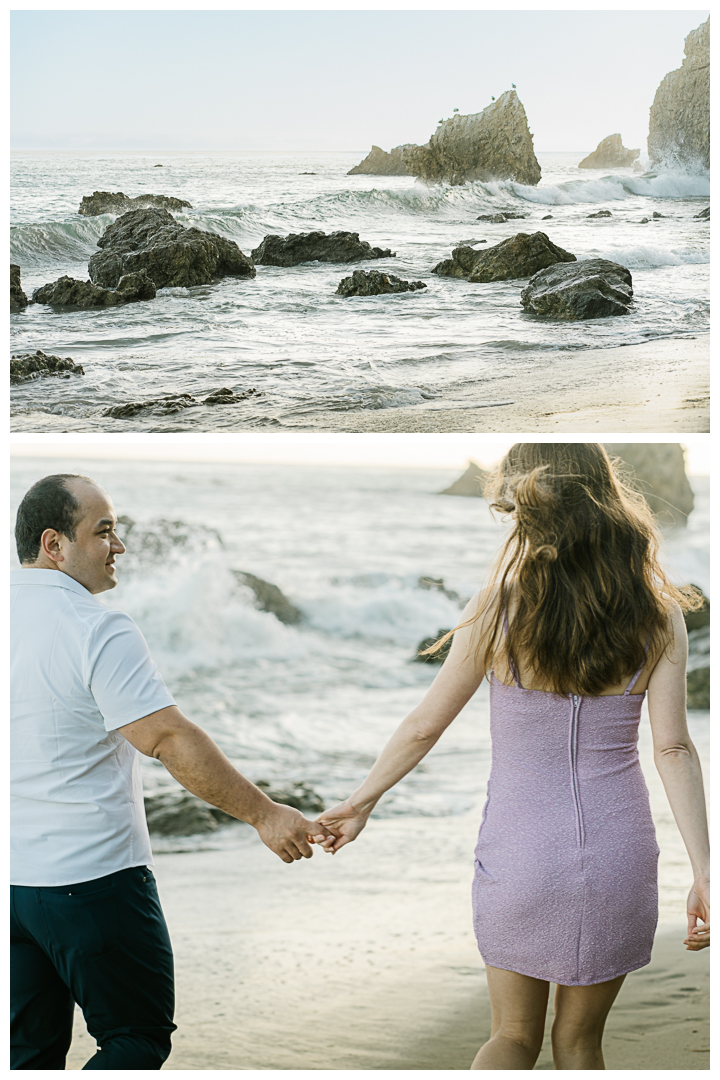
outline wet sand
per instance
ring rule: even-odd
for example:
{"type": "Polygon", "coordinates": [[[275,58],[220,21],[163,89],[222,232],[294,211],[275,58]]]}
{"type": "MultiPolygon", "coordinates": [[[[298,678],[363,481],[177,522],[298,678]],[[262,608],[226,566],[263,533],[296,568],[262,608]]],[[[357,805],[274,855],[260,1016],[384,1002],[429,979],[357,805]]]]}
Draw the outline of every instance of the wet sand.
{"type": "MultiPolygon", "coordinates": [[[[490,1015],[484,974],[471,929],[470,888],[478,811],[451,818],[404,818],[373,821],[359,841],[333,857],[318,852],[312,860],[287,866],[265,849],[247,826],[230,826],[237,842],[230,848],[158,855],[155,871],[176,954],[178,1002],[173,1053],[164,1068],[178,1070],[366,1069],[411,1070],[468,1069],[478,1047],[489,1035],[490,1015]]],[[[708,951],[695,955],[684,950],[682,924],[660,930],[650,966],[629,976],[608,1021],[605,1046],[608,1069],[708,1069],[708,951]]],[[[68,1069],[79,1069],[95,1048],[78,1014],[68,1069]]],[[[537,1069],[553,1068],[547,1039],[537,1069]]]]}
{"type": "Polygon", "coordinates": [[[478,408],[433,402],[421,407],[408,407],[358,412],[309,412],[301,423],[282,424],[274,430],[311,430],[361,432],[385,431],[406,432],[648,432],[706,432],[710,431],[709,394],[710,335],[689,338],[666,339],[609,349],[563,350],[545,355],[538,363],[537,380],[528,386],[527,374],[516,378],[510,370],[504,385],[504,404],[478,408]]]}

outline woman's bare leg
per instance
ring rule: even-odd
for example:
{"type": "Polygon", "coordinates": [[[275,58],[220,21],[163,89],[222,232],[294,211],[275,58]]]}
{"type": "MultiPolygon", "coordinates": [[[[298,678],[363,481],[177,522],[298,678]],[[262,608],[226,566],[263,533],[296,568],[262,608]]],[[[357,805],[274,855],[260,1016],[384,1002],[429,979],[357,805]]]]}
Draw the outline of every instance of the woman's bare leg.
{"type": "Polygon", "coordinates": [[[492,1012],[491,1039],[480,1048],[470,1069],[500,1070],[505,1069],[532,1070],[542,1047],[549,991],[549,982],[486,965],[486,972],[492,1012]]]}
{"type": "Polygon", "coordinates": [[[555,1000],[555,1016],[552,1028],[552,1050],[556,1070],[604,1070],[605,1066],[602,1051],[602,1037],[607,1016],[626,976],[621,976],[613,980],[589,986],[557,986],[555,1000]]]}

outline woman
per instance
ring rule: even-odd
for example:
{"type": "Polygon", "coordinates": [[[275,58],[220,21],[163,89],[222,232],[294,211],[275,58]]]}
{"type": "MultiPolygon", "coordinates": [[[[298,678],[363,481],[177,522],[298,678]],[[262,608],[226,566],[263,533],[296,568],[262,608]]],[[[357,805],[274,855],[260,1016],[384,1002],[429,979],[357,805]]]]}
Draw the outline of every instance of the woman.
{"type": "Polygon", "coordinates": [[[423,701],[399,726],[363,783],[348,800],[319,817],[337,836],[322,846],[333,853],[358,836],[381,796],[421,761],[487,676],[490,684],[492,767],[476,851],[473,905],[476,936],[486,967],[492,1014],[491,1036],[475,1057],[473,1069],[533,1069],[542,1045],[550,982],[557,984],[551,1044],[556,1069],[604,1069],[601,1042],[605,1020],[627,973],[649,963],[657,916],[657,842],[636,747],[642,702],[647,692],[656,763],[695,874],[688,900],[687,949],[696,951],[709,945],[709,849],[700,764],[686,727],[685,690],[687,639],[682,611],[700,606],[699,598],[672,586],[657,561],[658,536],[646,500],[623,485],[601,444],[525,444],[514,445],[498,468],[487,491],[493,507],[511,515],[514,525],[501,551],[489,586],[470,601],[459,626],[433,647],[453,636],[449,654],[423,701]]]}

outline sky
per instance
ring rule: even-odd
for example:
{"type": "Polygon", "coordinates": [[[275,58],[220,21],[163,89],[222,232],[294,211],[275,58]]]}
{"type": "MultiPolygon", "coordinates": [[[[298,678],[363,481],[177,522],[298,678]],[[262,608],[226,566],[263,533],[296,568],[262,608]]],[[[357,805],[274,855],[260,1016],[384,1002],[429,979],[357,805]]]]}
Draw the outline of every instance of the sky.
{"type": "MultiPolygon", "coordinates": [[[[451,434],[377,433],[369,434],[333,433],[239,433],[231,435],[207,435],[175,437],[156,436],[151,440],[135,437],[89,435],[58,440],[55,436],[13,436],[11,454],[17,457],[61,457],[65,459],[114,459],[314,464],[456,468],[461,472],[471,458],[488,467],[498,461],[517,438],[486,436],[475,433],[451,434]]],[[[688,471],[695,474],[709,474],[711,459],[707,436],[689,436],[684,443],[688,471]]],[[[610,436],[605,441],[666,442],[667,438],[654,439],[610,436]]],[[[555,435],[535,441],[556,442],[555,435]]],[[[568,441],[584,441],[580,437],[568,441]]]]}
{"type": "Polygon", "coordinates": [[[650,106],[661,78],[682,64],[684,37],[708,17],[704,9],[684,11],[542,10],[467,11],[395,10],[156,11],[38,10],[11,13],[11,103],[12,147],[18,150],[192,150],[368,151],[373,142],[387,149],[404,142],[426,142],[442,117],[480,111],[515,82],[539,151],[590,151],[606,136],[620,131],[626,147],[645,150],[650,106]]]}

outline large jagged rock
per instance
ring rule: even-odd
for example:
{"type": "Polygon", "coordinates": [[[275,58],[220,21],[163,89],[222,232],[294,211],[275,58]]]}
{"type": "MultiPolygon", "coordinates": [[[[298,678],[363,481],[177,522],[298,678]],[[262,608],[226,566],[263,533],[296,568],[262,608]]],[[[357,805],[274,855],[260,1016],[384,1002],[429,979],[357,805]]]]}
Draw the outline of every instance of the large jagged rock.
{"type": "Polygon", "coordinates": [[[694,508],[694,496],[686,473],[684,452],[680,443],[640,443],[604,444],[607,451],[612,457],[621,459],[629,469],[634,484],[644,495],[652,511],[663,525],[686,525],[687,517],[694,508]]]}
{"type": "Polygon", "coordinates": [[[525,111],[514,89],[502,94],[499,99],[477,114],[456,115],[440,123],[435,133],[426,145],[405,147],[402,156],[408,173],[428,183],[446,182],[455,185],[475,180],[483,181],[511,179],[523,184],[536,185],[541,178],[541,170],[534,153],[532,136],[529,130],[525,111]]]}
{"type": "Polygon", "coordinates": [[[302,621],[303,617],[302,613],[285,595],[277,586],[248,572],[233,570],[232,572],[239,583],[248,587],[254,593],[256,607],[260,610],[274,614],[278,620],[287,625],[296,625],[302,621]]]}
{"type": "Polygon", "coordinates": [[[363,161],[348,171],[347,175],[370,175],[393,176],[407,176],[408,172],[403,159],[403,155],[409,144],[394,147],[389,153],[384,151],[380,147],[373,145],[371,151],[363,161]]]}
{"type": "Polygon", "coordinates": [[[65,275],[53,283],[47,284],[33,292],[33,302],[58,307],[71,307],[83,309],[110,307],[137,301],[153,299],[156,295],[156,287],[145,269],[122,276],[115,290],[108,289],[88,281],[83,282],[65,275]]]}
{"type": "Polygon", "coordinates": [[[452,251],[452,258],[438,263],[431,271],[441,276],[448,276],[464,278],[473,283],[491,282],[530,277],[538,271],[559,263],[576,262],[576,256],[555,245],[543,231],[532,234],[520,233],[486,249],[480,251],[465,245],[460,245],[452,251]]]}
{"type": "Polygon", "coordinates": [[[442,490],[440,494],[447,495],[473,497],[482,496],[485,484],[490,474],[477,463],[471,459],[464,473],[446,489],[442,490]]]}
{"type": "Polygon", "coordinates": [[[575,261],[572,265],[556,265],[540,271],[533,276],[521,293],[521,303],[527,312],[555,319],[580,320],[628,314],[633,294],[631,273],[625,267],[604,259],[575,261]]]}
{"type": "Polygon", "coordinates": [[[21,286],[21,271],[19,265],[10,263],[10,312],[17,311],[24,309],[29,303],[28,299],[21,286]]]}
{"type": "Polygon", "coordinates": [[[631,166],[639,156],[640,150],[629,150],[623,146],[620,134],[614,134],[607,137],[600,142],[594,151],[579,162],[578,168],[590,169],[601,168],[626,167],[631,166]]]}
{"type": "Polygon", "coordinates": [[[121,192],[113,193],[109,192],[95,191],[92,196],[83,196],[78,213],[85,216],[97,216],[103,214],[116,214],[121,215],[134,209],[147,208],[158,208],[170,211],[174,210],[193,209],[188,201],[162,195],[146,194],[135,197],[129,197],[121,192]]]}
{"type": "Polygon", "coordinates": [[[358,232],[338,231],[328,234],[321,231],[314,231],[309,233],[299,234],[290,234],[286,237],[268,233],[257,248],[252,250],[252,258],[256,264],[288,267],[311,261],[341,263],[392,257],[394,253],[388,249],[373,247],[366,241],[360,241],[358,232]]]}
{"type": "Polygon", "coordinates": [[[368,272],[360,270],[355,270],[352,275],[341,280],[336,291],[338,295],[345,297],[360,296],[367,296],[420,290],[428,287],[421,281],[409,281],[401,279],[393,275],[374,270],[368,272]]]}
{"type": "Polygon", "coordinates": [[[685,57],[680,68],[667,74],[658,88],[650,113],[648,141],[648,152],[652,164],[693,170],[710,168],[710,23],[709,18],[685,38],[685,57]]]}
{"type": "Polygon", "coordinates": [[[145,270],[158,289],[174,286],[187,287],[207,284],[227,276],[246,278],[256,276],[255,268],[236,243],[218,235],[194,228],[184,228],[165,210],[139,209],[124,214],[111,224],[97,243],[102,250],[91,257],[88,265],[92,282],[111,288],[117,287],[124,274],[145,270]]]}
{"type": "Polygon", "coordinates": [[[167,415],[176,413],[188,408],[204,405],[232,404],[243,401],[257,393],[254,388],[238,393],[226,388],[222,388],[213,392],[203,400],[186,393],[181,393],[163,396],[159,398],[120,404],[106,408],[101,415],[119,419],[128,419],[148,410],[157,415],[167,415]]]}
{"type": "Polygon", "coordinates": [[[10,383],[18,383],[28,381],[41,377],[54,375],[65,378],[69,378],[71,374],[84,375],[84,368],[68,357],[62,358],[52,355],[47,355],[38,349],[34,354],[24,354],[12,356],[10,363],[10,383]]]}

